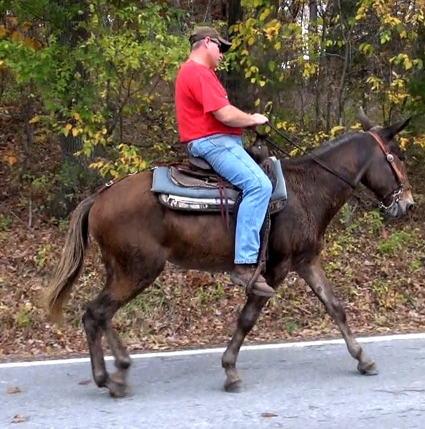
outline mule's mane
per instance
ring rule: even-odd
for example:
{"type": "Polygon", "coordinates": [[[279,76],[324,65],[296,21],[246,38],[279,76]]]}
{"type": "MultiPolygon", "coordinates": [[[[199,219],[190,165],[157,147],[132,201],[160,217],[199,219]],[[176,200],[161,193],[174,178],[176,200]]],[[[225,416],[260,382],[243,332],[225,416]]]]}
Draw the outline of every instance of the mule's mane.
{"type": "Polygon", "coordinates": [[[350,131],[350,132],[342,135],[332,140],[325,141],[322,145],[318,147],[306,152],[303,156],[292,158],[288,158],[284,160],[285,163],[296,164],[305,162],[307,160],[311,160],[310,154],[316,157],[327,154],[328,152],[338,148],[353,140],[353,138],[360,136],[359,132],[354,131],[350,131]]]}

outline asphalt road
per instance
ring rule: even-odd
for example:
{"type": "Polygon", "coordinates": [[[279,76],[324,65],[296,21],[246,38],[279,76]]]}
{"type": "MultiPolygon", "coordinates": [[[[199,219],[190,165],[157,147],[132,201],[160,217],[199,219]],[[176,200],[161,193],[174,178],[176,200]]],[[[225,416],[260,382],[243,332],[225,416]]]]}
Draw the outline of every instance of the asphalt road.
{"type": "Polygon", "coordinates": [[[345,345],[321,343],[308,346],[290,346],[242,350],[239,359],[239,370],[246,387],[240,394],[226,393],[223,389],[224,373],[221,367],[221,352],[160,355],[135,358],[130,375],[134,395],[124,399],[112,399],[106,391],[97,388],[91,380],[90,365],[86,360],[43,364],[0,365],[0,429],[50,429],[140,428],[171,429],[189,428],[246,429],[262,428],[309,429],[353,429],[425,429],[425,334],[419,337],[365,343],[365,349],[377,362],[380,374],[376,376],[361,376],[356,369],[356,363],[348,354],[345,345]]]}

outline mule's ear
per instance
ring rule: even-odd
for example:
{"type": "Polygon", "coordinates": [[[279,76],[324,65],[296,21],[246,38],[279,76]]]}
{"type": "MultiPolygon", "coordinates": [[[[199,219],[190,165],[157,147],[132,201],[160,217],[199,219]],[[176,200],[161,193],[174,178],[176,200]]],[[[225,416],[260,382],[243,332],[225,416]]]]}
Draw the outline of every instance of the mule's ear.
{"type": "Polygon", "coordinates": [[[393,137],[399,133],[408,125],[412,118],[413,117],[410,117],[406,119],[398,122],[388,127],[387,129],[392,138],[393,137]]]}
{"type": "Polygon", "coordinates": [[[374,125],[371,121],[366,115],[362,107],[360,107],[359,110],[358,117],[364,131],[369,131],[374,125]]]}

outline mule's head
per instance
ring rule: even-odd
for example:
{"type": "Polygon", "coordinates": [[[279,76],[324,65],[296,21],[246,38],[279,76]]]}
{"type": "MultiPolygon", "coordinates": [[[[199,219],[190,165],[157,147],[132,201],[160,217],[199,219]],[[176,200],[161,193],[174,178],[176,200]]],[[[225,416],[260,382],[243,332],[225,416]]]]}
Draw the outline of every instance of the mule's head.
{"type": "Polygon", "coordinates": [[[375,193],[380,202],[379,206],[386,216],[397,218],[404,216],[414,205],[410,184],[408,180],[404,154],[395,138],[408,124],[411,118],[396,123],[385,128],[376,125],[371,122],[362,109],[360,109],[359,117],[363,130],[369,132],[375,141],[377,149],[370,161],[369,167],[362,179],[362,183],[375,193]]]}

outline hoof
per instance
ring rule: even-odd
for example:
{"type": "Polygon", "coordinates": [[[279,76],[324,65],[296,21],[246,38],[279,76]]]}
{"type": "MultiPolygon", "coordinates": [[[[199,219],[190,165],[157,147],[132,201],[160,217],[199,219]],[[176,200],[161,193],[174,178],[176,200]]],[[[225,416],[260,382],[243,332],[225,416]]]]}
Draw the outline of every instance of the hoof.
{"type": "Polygon", "coordinates": [[[243,389],[243,385],[241,380],[237,380],[230,382],[226,382],[224,386],[225,391],[229,393],[240,393],[243,389]]]}
{"type": "Polygon", "coordinates": [[[111,397],[118,398],[120,398],[129,397],[133,395],[133,391],[130,385],[126,384],[111,383],[107,386],[109,390],[109,392],[111,397]]]}
{"type": "Polygon", "coordinates": [[[109,379],[107,384],[107,388],[109,389],[110,396],[116,398],[121,398],[131,396],[133,395],[133,391],[131,387],[128,383],[123,380],[123,377],[119,376],[115,376],[115,378],[113,373],[109,379]]]}
{"type": "Polygon", "coordinates": [[[363,364],[359,363],[357,368],[359,372],[363,375],[377,375],[380,373],[379,372],[376,365],[374,361],[370,361],[362,365],[363,364]]]}

